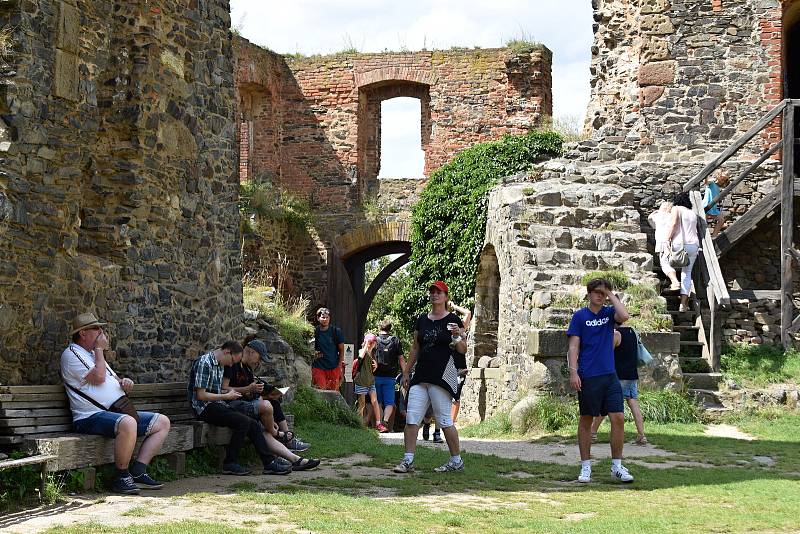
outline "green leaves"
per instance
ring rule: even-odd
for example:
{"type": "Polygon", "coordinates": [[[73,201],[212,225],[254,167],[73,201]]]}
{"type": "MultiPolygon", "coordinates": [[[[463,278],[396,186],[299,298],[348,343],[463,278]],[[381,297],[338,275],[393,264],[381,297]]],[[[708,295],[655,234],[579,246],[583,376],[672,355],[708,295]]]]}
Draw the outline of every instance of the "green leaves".
{"type": "Polygon", "coordinates": [[[408,282],[399,292],[395,300],[394,316],[403,318],[409,328],[413,325],[414,318],[425,310],[427,300],[427,287],[432,281],[443,280],[450,286],[450,298],[461,305],[473,306],[475,281],[480,253],[484,242],[489,192],[503,177],[530,170],[535,163],[561,154],[563,139],[556,132],[532,132],[524,135],[505,136],[499,141],[477,144],[459,153],[449,162],[431,174],[427,186],[412,211],[412,251],[408,282]]]}

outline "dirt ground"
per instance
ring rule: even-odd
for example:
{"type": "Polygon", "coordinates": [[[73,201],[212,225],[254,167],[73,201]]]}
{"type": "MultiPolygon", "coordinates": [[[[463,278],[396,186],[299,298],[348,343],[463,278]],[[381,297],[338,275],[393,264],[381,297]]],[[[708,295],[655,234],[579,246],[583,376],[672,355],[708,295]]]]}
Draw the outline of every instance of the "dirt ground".
{"type": "MultiPolygon", "coordinates": [[[[324,461],[318,470],[293,473],[289,477],[260,475],[243,477],[220,475],[181,479],[167,484],[163,490],[142,492],[140,496],[107,495],[103,496],[70,496],[69,502],[13,514],[0,518],[0,532],[18,534],[32,534],[52,527],[87,523],[91,521],[110,526],[118,526],[187,520],[217,520],[237,509],[237,520],[250,526],[256,531],[282,529],[299,531],[277,507],[271,511],[272,521],[264,524],[264,513],[254,514],[235,502],[235,492],[230,487],[237,483],[251,483],[260,489],[268,490],[286,482],[314,478],[337,478],[344,469],[354,478],[369,477],[374,480],[386,474],[385,469],[356,465],[370,458],[364,455],[357,454],[348,457],[324,461]],[[201,492],[218,496],[212,500],[196,495],[201,492]]],[[[462,449],[466,452],[539,462],[577,465],[579,458],[576,443],[533,443],[522,440],[462,439],[462,449]]],[[[626,463],[654,468],[667,468],[675,466],[712,467],[698,462],[661,461],[654,463],[645,461],[646,457],[670,457],[674,454],[651,445],[625,444],[626,463]]],[[[592,447],[592,458],[602,459],[611,457],[609,443],[595,443],[592,447]]],[[[435,510],[446,502],[436,495],[413,498],[435,510]]],[[[390,444],[402,444],[402,434],[381,434],[381,440],[390,444]]],[[[486,507],[485,497],[463,496],[471,500],[462,504],[486,507]]],[[[726,434],[732,437],[739,430],[733,428],[713,428],[714,435],[726,434]]],[[[446,445],[420,441],[420,446],[432,447],[446,450],[446,445]]],[[[375,498],[392,498],[391,491],[376,491],[375,498]]],[[[552,495],[541,494],[541,499],[551,499],[552,495]]],[[[746,434],[738,433],[739,439],[747,439],[746,434]]],[[[506,501],[502,506],[514,506],[506,501]]],[[[527,473],[517,473],[524,477],[527,473]]]]}

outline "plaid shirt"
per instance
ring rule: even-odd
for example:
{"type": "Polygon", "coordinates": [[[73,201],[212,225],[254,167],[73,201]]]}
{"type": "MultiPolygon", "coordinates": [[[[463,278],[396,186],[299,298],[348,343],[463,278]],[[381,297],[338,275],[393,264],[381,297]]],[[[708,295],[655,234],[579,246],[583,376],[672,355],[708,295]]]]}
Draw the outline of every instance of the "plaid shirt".
{"type": "MultiPolygon", "coordinates": [[[[197,399],[195,388],[204,388],[207,392],[217,394],[221,393],[224,367],[214,356],[213,351],[199,357],[197,361],[193,364],[194,373],[192,383],[188,385],[191,389],[191,403],[192,407],[197,414],[201,414],[209,403],[197,399]]],[[[224,401],[210,401],[215,402],[224,403],[224,401]]]]}

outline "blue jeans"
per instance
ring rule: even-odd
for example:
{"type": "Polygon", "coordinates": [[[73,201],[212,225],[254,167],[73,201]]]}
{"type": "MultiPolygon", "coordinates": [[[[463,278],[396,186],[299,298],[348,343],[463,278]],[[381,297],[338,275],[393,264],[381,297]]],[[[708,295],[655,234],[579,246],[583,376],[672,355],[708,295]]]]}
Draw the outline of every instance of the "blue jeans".
{"type": "Polygon", "coordinates": [[[628,398],[637,399],[638,397],[638,380],[624,380],[620,379],[620,384],[622,391],[623,398],[628,399],[628,398]]]}
{"type": "MultiPolygon", "coordinates": [[[[73,426],[76,432],[86,434],[93,434],[111,438],[117,437],[119,423],[125,414],[107,411],[98,411],[90,416],[73,422],[73,426]]],[[[138,411],[139,419],[137,426],[137,436],[141,437],[151,435],[153,425],[160,415],[152,412],[138,411]]]]}
{"type": "Polygon", "coordinates": [[[384,406],[393,406],[395,403],[395,387],[396,381],[394,377],[389,377],[375,376],[375,387],[376,387],[378,403],[384,406]]]}

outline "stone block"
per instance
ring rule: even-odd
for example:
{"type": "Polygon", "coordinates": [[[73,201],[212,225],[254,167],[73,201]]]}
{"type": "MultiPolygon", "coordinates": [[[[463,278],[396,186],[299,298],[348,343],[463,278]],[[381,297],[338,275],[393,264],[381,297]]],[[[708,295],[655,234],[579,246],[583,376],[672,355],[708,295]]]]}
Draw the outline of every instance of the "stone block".
{"type": "Polygon", "coordinates": [[[647,86],[641,88],[639,94],[639,101],[641,107],[649,107],[664,94],[664,86],[647,86]]]}
{"type": "Polygon", "coordinates": [[[653,14],[662,13],[668,9],[670,5],[669,0],[643,0],[641,6],[640,14],[653,14]]]}
{"type": "Polygon", "coordinates": [[[527,412],[536,405],[540,398],[540,395],[528,395],[514,405],[509,414],[510,423],[515,430],[526,432],[528,429],[524,427],[524,419],[527,412]]]}
{"type": "Polygon", "coordinates": [[[567,337],[564,330],[533,330],[528,333],[527,339],[526,350],[527,354],[533,356],[537,359],[551,357],[566,356],[568,343],[567,342],[567,337]]]}
{"type": "Polygon", "coordinates": [[[680,351],[680,333],[666,332],[640,332],[640,338],[642,342],[652,354],[678,354],[680,351]]]}
{"type": "Polygon", "coordinates": [[[676,61],[671,60],[667,61],[661,61],[646,63],[639,68],[638,77],[638,82],[640,86],[667,85],[674,83],[675,79],[676,65],[676,61]]]}
{"type": "Polygon", "coordinates": [[[56,50],[53,83],[53,93],[55,96],[74,101],[79,101],[79,84],[78,55],[60,50],[56,50]]]}
{"type": "Polygon", "coordinates": [[[56,47],[63,51],[75,54],[79,51],[80,23],[80,13],[76,7],[63,2],[59,3],[57,38],[56,47]]]}
{"type": "Polygon", "coordinates": [[[640,22],[640,28],[642,33],[652,35],[667,35],[675,33],[674,25],[668,16],[661,14],[649,14],[641,17],[640,22]]]}

